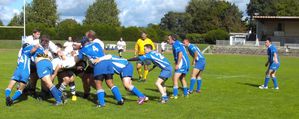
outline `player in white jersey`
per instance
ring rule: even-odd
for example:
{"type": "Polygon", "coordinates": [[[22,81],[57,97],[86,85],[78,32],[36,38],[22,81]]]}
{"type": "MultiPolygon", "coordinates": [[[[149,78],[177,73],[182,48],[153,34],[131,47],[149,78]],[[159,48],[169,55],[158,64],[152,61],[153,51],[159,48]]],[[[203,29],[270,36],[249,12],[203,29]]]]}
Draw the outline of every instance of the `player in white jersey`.
{"type": "Polygon", "coordinates": [[[119,57],[122,57],[122,51],[123,53],[126,48],[126,43],[127,42],[123,41],[123,38],[119,38],[121,39],[117,42],[117,46],[119,57]]]}

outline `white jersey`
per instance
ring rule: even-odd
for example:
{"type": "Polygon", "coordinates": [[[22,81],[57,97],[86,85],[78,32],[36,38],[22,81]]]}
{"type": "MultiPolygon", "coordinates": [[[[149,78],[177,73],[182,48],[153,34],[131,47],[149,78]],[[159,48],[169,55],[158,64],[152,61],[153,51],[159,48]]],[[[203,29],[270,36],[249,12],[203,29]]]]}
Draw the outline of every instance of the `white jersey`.
{"type": "Polygon", "coordinates": [[[166,42],[162,42],[161,45],[161,49],[163,50],[167,49],[166,48],[167,43],[166,42]]]}
{"type": "Polygon", "coordinates": [[[53,66],[53,70],[55,70],[55,68],[59,65],[61,65],[61,67],[66,69],[73,68],[75,65],[76,64],[75,59],[73,56],[66,55],[64,60],[60,58],[59,57],[55,58],[51,61],[53,66]]]}
{"type": "Polygon", "coordinates": [[[126,42],[124,41],[118,41],[117,44],[117,49],[119,50],[123,49],[121,50],[124,50],[126,46],[126,42]]]}
{"type": "Polygon", "coordinates": [[[92,41],[95,43],[99,43],[103,50],[104,50],[104,43],[99,39],[97,38],[92,41]]]}
{"type": "Polygon", "coordinates": [[[72,42],[66,41],[63,46],[65,47],[64,52],[66,52],[66,54],[70,54],[73,50],[73,46],[74,42],[72,42]]]}
{"type": "Polygon", "coordinates": [[[35,45],[39,44],[39,39],[34,39],[32,35],[31,35],[29,36],[28,36],[23,39],[22,40],[22,45],[26,43],[28,43],[30,45],[35,45]]]}

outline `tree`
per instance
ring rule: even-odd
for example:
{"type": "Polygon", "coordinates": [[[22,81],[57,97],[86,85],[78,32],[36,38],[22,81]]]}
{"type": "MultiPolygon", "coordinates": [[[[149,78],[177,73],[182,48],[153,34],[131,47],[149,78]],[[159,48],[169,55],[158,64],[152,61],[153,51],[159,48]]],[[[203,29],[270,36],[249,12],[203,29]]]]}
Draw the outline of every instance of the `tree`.
{"type": "Polygon", "coordinates": [[[33,0],[31,4],[27,5],[26,10],[26,22],[29,23],[40,23],[44,24],[49,27],[51,27],[55,26],[59,18],[57,10],[57,7],[56,0],[33,0]]]}
{"type": "Polygon", "coordinates": [[[3,23],[1,19],[0,20],[0,26],[3,26],[3,23]]]}
{"type": "Polygon", "coordinates": [[[96,0],[88,9],[85,17],[84,24],[105,24],[113,26],[120,26],[119,18],[118,17],[119,11],[115,2],[115,0],[96,0]]]}
{"type": "Polygon", "coordinates": [[[72,19],[66,19],[62,21],[58,24],[58,25],[56,29],[57,29],[57,34],[60,39],[65,39],[70,36],[72,36],[74,38],[80,36],[82,36],[82,34],[80,34],[80,29],[81,25],[74,20],[72,19]]]}
{"type": "Polygon", "coordinates": [[[188,29],[191,25],[191,15],[187,13],[168,12],[168,13],[164,15],[164,16],[161,20],[160,27],[163,29],[168,30],[175,33],[187,33],[188,31],[188,29]]]}
{"type": "MultiPolygon", "coordinates": [[[[23,25],[23,20],[21,16],[22,15],[18,15],[16,13],[9,23],[8,26],[18,26],[23,25]]],[[[23,13],[22,12],[22,14],[23,14],[23,13]]]]}

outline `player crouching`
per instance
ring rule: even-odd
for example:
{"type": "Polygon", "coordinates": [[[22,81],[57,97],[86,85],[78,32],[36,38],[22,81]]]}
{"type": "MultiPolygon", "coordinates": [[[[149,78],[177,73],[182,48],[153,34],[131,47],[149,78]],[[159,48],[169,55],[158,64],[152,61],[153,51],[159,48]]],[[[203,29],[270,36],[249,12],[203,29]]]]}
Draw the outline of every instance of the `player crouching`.
{"type": "Polygon", "coordinates": [[[127,60],[130,61],[135,61],[139,60],[142,61],[149,60],[153,62],[154,63],[154,67],[151,70],[157,66],[159,66],[162,70],[155,84],[159,90],[162,96],[161,99],[161,103],[166,103],[168,100],[168,96],[167,96],[165,83],[169,77],[170,78],[172,75],[172,67],[170,63],[167,58],[164,57],[164,56],[157,52],[151,50],[153,49],[152,45],[148,44],[146,44],[144,49],[146,54],[141,56],[129,59],[127,60]]]}

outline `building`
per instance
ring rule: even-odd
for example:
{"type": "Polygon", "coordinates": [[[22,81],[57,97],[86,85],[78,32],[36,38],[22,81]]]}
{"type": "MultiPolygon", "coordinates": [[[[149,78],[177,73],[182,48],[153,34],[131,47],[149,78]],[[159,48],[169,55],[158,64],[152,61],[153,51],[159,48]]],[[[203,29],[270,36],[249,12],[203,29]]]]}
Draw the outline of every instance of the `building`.
{"type": "Polygon", "coordinates": [[[256,32],[258,40],[264,40],[268,37],[271,37],[273,41],[278,42],[280,42],[281,47],[282,46],[290,44],[299,44],[299,16],[253,16],[253,17],[256,22],[256,32]]]}

